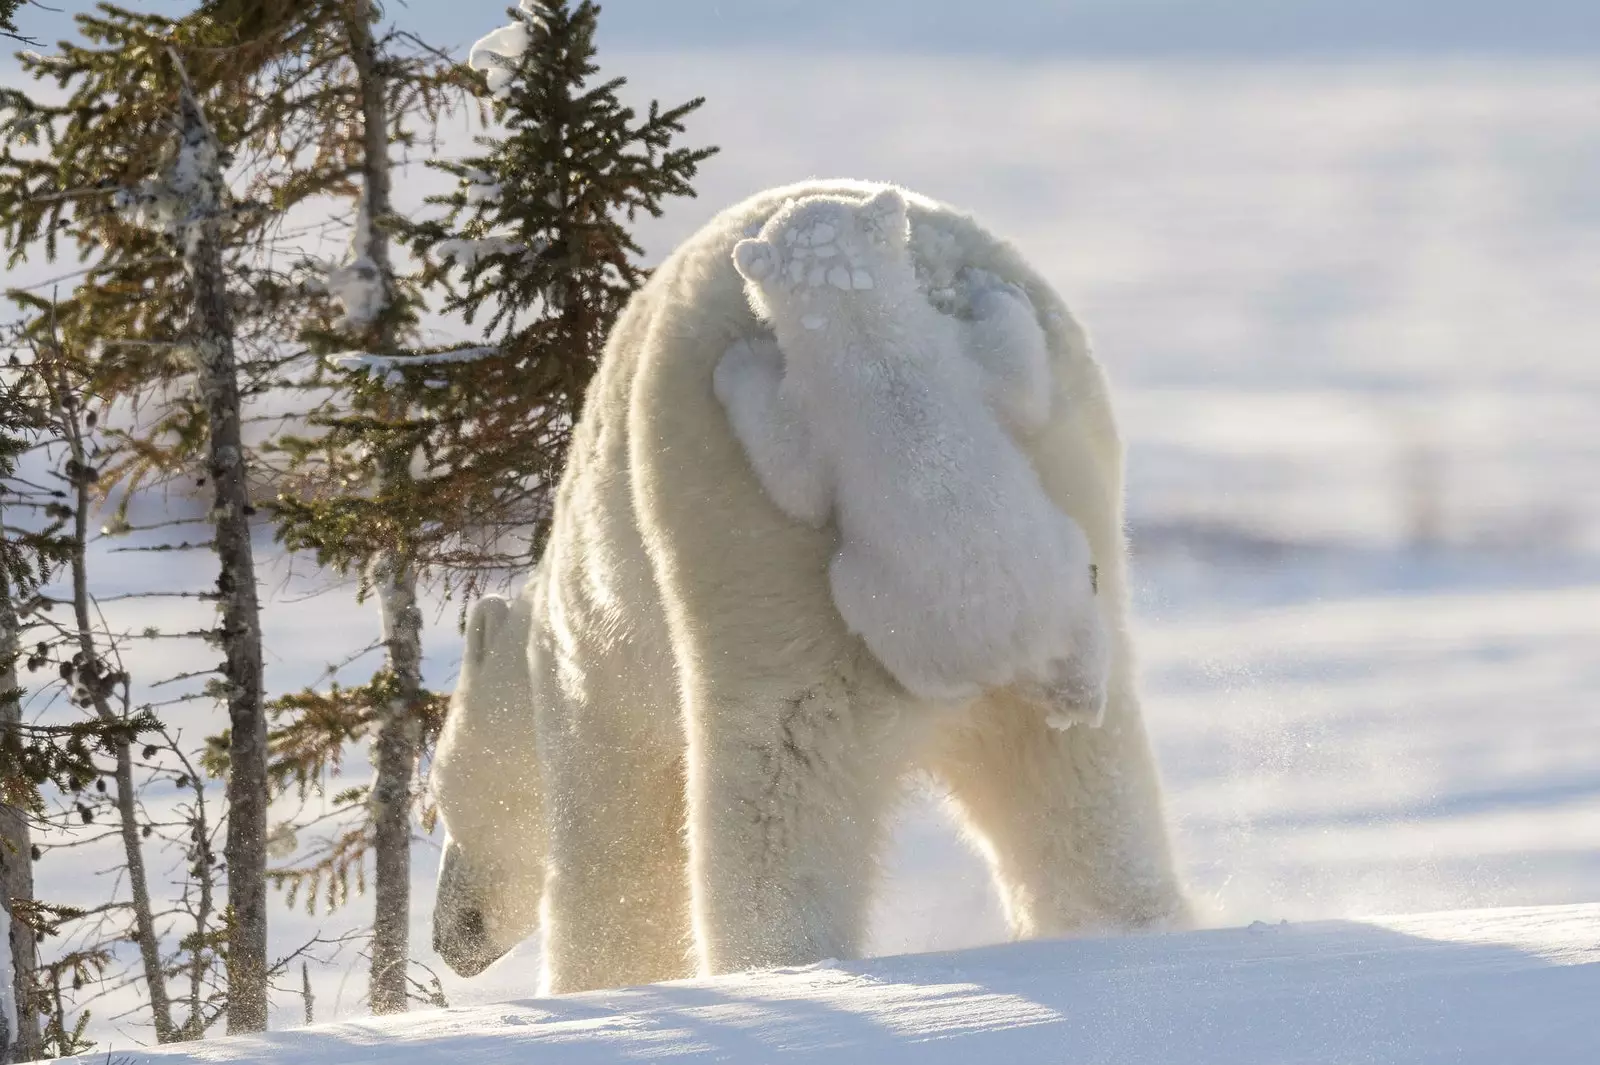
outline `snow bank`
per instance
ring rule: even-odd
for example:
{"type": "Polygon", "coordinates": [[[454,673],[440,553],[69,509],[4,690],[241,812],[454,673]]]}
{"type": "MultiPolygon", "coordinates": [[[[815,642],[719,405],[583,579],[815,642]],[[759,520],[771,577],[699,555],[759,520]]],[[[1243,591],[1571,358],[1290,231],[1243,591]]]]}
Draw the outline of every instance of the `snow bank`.
{"type": "MultiPolygon", "coordinates": [[[[868,1062],[878,1065],[995,1062],[1125,1062],[1140,1065],[1265,1065],[1287,1061],[1405,1062],[1409,1065],[1591,1064],[1600,1059],[1600,904],[1282,925],[1115,939],[1023,943],[968,951],[792,968],[626,990],[426,1012],[253,1037],[147,1050],[125,1058],[132,1065],[271,1061],[279,1065],[341,1065],[379,1060],[396,1065],[454,1061],[592,1064],[629,1061],[868,1062]]],[[[81,1060],[102,1065],[104,1053],[81,1060]]]]}

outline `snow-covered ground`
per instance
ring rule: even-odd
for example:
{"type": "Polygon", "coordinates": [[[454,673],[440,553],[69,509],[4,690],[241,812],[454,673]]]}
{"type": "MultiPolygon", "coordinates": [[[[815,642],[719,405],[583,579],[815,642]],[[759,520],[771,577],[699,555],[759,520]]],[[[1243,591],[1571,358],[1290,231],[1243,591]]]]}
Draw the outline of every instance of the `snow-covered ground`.
{"type": "MultiPolygon", "coordinates": [[[[815,173],[887,178],[972,209],[1020,243],[1077,308],[1114,380],[1129,448],[1129,490],[1147,704],[1181,854],[1205,911],[1218,925],[1600,900],[1600,431],[1600,76],[1592,66],[1515,63],[1132,65],[701,54],[610,58],[641,94],[709,97],[690,138],[724,146],[698,184],[702,195],[644,230],[657,255],[719,208],[757,188],[815,173]]],[[[1595,946],[1598,917],[1591,909],[1509,917],[1449,917],[984,951],[527,1006],[495,1006],[276,1042],[326,1050],[329,1063],[388,1059],[383,1033],[411,1033],[442,1055],[518,1061],[526,1040],[597,1039],[594,1060],[712,1046],[741,1060],[867,1043],[872,1061],[1043,1057],[1079,1040],[1083,1060],[1162,1061],[1142,1052],[1164,1035],[1194,1054],[1179,1061],[1278,1060],[1265,1036],[1306,1034],[1323,1060],[1486,1061],[1600,1061],[1600,1036],[1542,1047],[1597,989],[1593,954],[1558,972],[1529,928],[1558,928],[1545,943],[1595,946]],[[952,1035],[988,1030],[993,1048],[952,1035]]],[[[887,954],[973,947],[1004,938],[986,878],[926,793],[907,805],[877,912],[875,951],[887,954]]],[[[376,634],[377,618],[340,594],[303,602],[278,575],[268,616],[268,682],[282,691],[376,634]]],[[[418,842],[414,942],[458,1006],[526,997],[533,990],[536,942],[469,982],[452,978],[426,949],[436,840],[418,842]]],[[[320,1019],[361,1012],[365,965],[348,952],[313,975],[320,1019]]],[[[54,854],[38,867],[44,894],[94,898],[96,859],[54,854]]],[[[330,919],[274,910],[277,947],[363,920],[361,905],[330,919]]],[[[448,686],[459,644],[448,606],[429,630],[428,680],[448,686]]],[[[97,1005],[101,1047],[123,1052],[143,1035],[97,1005]]],[[[174,646],[137,663],[142,677],[174,671],[189,650],[174,646]]],[[[276,1001],[275,1025],[295,1024],[301,1007],[291,988],[276,1001]]],[[[240,1060],[249,1046],[205,1050],[203,1060],[240,1060]]],[[[117,582],[148,587],[152,571],[125,568],[117,582]]]]}
{"type": "Polygon", "coordinates": [[[1287,1061],[1478,1065],[1525,1061],[1548,1065],[1590,1065],[1600,1051],[1600,1023],[1592,1009],[1600,993],[1600,904],[1275,925],[1158,936],[1036,943],[805,967],[539,1000],[526,999],[122,1055],[125,1065],[196,1065],[227,1062],[308,1065],[390,1065],[558,1063],[562,1065],[674,1061],[871,1063],[1069,1062],[1156,1065],[1273,1065],[1287,1061]]]}

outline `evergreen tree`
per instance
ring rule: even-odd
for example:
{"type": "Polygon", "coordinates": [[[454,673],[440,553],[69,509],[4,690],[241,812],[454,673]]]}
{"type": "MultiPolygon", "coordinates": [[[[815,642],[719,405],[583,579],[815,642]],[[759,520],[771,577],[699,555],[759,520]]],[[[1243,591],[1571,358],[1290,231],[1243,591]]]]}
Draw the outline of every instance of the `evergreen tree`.
{"type": "MultiPolygon", "coordinates": [[[[323,765],[340,732],[376,731],[377,774],[370,800],[377,865],[373,1005],[379,1012],[402,1007],[412,781],[424,738],[437,729],[443,702],[421,688],[417,586],[424,577],[468,598],[496,573],[532,565],[542,539],[572,425],[607,334],[624,300],[645,278],[624,223],[641,210],[657,215],[666,196],[692,193],[688,182],[710,150],[671,149],[670,141],[699,100],[640,119],[616,99],[621,79],[592,85],[596,6],[525,1],[506,36],[527,43],[476,85],[499,96],[493,107],[505,137],[479,140],[486,156],[447,169],[462,186],[443,201],[447,216],[432,223],[411,223],[387,210],[388,185],[378,144],[368,138],[362,218],[377,222],[371,235],[358,231],[347,272],[332,280],[344,307],[383,307],[367,330],[311,334],[344,377],[345,406],[313,419],[319,435],[282,441],[298,469],[316,470],[315,491],[279,498],[278,511],[283,539],[339,570],[360,573],[382,607],[390,667],[363,690],[296,696],[296,721],[319,723],[314,731],[291,725],[279,735],[312,766],[323,765]],[[445,289],[443,310],[488,318],[488,344],[438,349],[419,345],[414,325],[421,294],[448,283],[453,264],[466,267],[462,285],[445,289]],[[393,230],[427,263],[414,278],[399,275],[386,240],[393,230]],[[380,282],[370,299],[357,282],[364,263],[380,282]],[[324,742],[305,744],[310,731],[324,742]]],[[[330,849],[329,862],[349,862],[350,847],[330,849]]]]}
{"type": "MultiPolygon", "coordinates": [[[[135,706],[120,651],[129,642],[179,634],[109,628],[93,594],[90,545],[100,471],[115,458],[118,446],[104,428],[107,405],[92,389],[93,365],[84,353],[62,345],[49,325],[49,309],[24,294],[12,294],[47,318],[20,331],[11,361],[21,363],[18,390],[45,418],[43,439],[30,457],[30,476],[14,478],[15,486],[49,501],[29,537],[49,542],[52,570],[39,571],[28,602],[26,670],[45,678],[37,694],[49,715],[5,735],[3,778],[7,797],[46,828],[31,855],[37,861],[56,846],[115,839],[121,847],[117,892],[101,906],[82,909],[29,902],[24,922],[39,938],[66,933],[72,945],[39,967],[28,1001],[48,1012],[43,1042],[51,1056],[85,1050],[86,1009],[69,1025],[68,1002],[85,981],[103,974],[124,942],[138,950],[138,972],[158,1042],[202,1037],[226,1010],[227,993],[216,981],[227,938],[214,900],[221,864],[212,847],[214,824],[207,811],[206,783],[148,706],[135,706]],[[176,899],[162,898],[148,871],[146,848],[185,854],[187,873],[176,899]],[[139,793],[152,782],[192,794],[165,815],[153,814],[139,793]],[[51,785],[57,802],[42,802],[41,787],[51,785]],[[181,912],[190,919],[180,932],[172,925],[181,912]],[[63,618],[51,607],[67,607],[63,618]]],[[[8,526],[9,538],[21,539],[19,527],[8,526]]]]}
{"type": "Polygon", "coordinates": [[[18,677],[23,622],[28,603],[48,574],[65,559],[66,547],[56,532],[59,516],[42,531],[28,531],[8,512],[15,506],[38,505],[38,491],[15,481],[18,458],[34,449],[47,429],[47,420],[35,397],[22,387],[17,367],[0,375],[0,907],[3,911],[4,934],[0,939],[0,997],[9,996],[15,1029],[0,1017],[0,1061],[28,1061],[41,1056],[39,1018],[33,990],[36,959],[35,931],[23,912],[35,902],[30,821],[37,799],[38,780],[24,770],[25,746],[22,713],[23,692],[18,677]]]}
{"type": "Polygon", "coordinates": [[[14,39],[25,39],[19,34],[15,19],[15,13],[27,0],[0,0],[0,36],[10,37],[14,39]]]}
{"type": "Polygon", "coordinates": [[[313,551],[321,565],[360,576],[360,595],[377,599],[382,629],[385,665],[370,684],[319,701],[313,693],[278,708],[323,720],[343,713],[335,734],[372,736],[374,781],[364,796],[369,830],[340,852],[341,861],[357,860],[371,847],[375,912],[369,1001],[377,1014],[405,1009],[409,950],[411,812],[414,780],[428,721],[437,720],[439,699],[423,686],[417,526],[407,507],[414,496],[412,458],[419,432],[410,397],[336,369],[349,362],[416,356],[419,293],[393,262],[390,233],[399,225],[391,203],[395,151],[408,151],[435,126],[441,111],[469,84],[459,66],[392,28],[381,29],[380,12],[370,0],[304,0],[264,6],[244,0],[213,0],[201,15],[273,46],[256,49],[261,93],[313,101],[281,122],[277,136],[294,144],[316,144],[313,158],[295,161],[294,193],[348,197],[354,218],[349,256],[319,279],[320,294],[299,302],[308,350],[329,359],[308,377],[312,386],[331,389],[331,400],[307,417],[320,435],[282,441],[290,482],[276,502],[281,538],[292,549],[313,551]]]}
{"type": "Polygon", "coordinates": [[[455,191],[429,201],[445,209],[441,217],[410,229],[407,242],[425,263],[423,283],[448,287],[442,309],[481,326],[495,356],[448,368],[426,365],[415,376],[448,380],[449,388],[421,391],[431,430],[421,446],[434,473],[420,486],[413,512],[427,517],[432,560],[451,568],[467,597],[477,593],[480,573],[530,567],[540,551],[572,431],[608,334],[627,299],[648,277],[628,228],[642,211],[657,218],[669,196],[693,196],[692,179],[716,149],[672,146],[703,97],[664,110],[653,100],[642,118],[617,98],[625,78],[597,81],[594,39],[600,9],[589,1],[523,0],[510,25],[478,42],[472,57],[493,100],[494,133],[475,139],[480,153],[459,162],[429,162],[457,179],[455,191]]]}
{"type": "MultiPolygon", "coordinates": [[[[246,459],[240,439],[241,408],[226,247],[238,266],[242,250],[257,244],[263,215],[231,203],[222,178],[223,146],[186,77],[182,52],[195,56],[227,138],[236,141],[258,120],[247,89],[215,49],[207,28],[103,5],[78,19],[86,44],[63,44],[59,57],[24,56],[25,68],[72,91],[64,105],[43,107],[16,90],[0,92],[0,179],[0,215],[13,263],[36,240],[53,259],[60,235],[68,235],[91,262],[87,282],[39,323],[48,323],[49,343],[92,351],[92,386],[103,395],[160,400],[158,415],[126,465],[96,472],[110,483],[189,472],[214,489],[212,546],[219,558],[217,642],[226,652],[219,695],[228,707],[231,740],[228,817],[230,1030],[259,1030],[266,1023],[266,729],[260,661],[260,628],[249,529],[246,459]]],[[[159,1040],[175,1033],[163,1000],[153,931],[139,930],[159,1040]]],[[[240,271],[244,282],[261,281],[260,289],[238,295],[273,304],[273,279],[240,271]]]]}
{"type": "MultiPolygon", "coordinates": [[[[300,332],[316,354],[357,345],[390,351],[413,320],[412,301],[387,261],[389,147],[409,149],[466,81],[455,65],[393,31],[374,39],[375,8],[365,0],[211,0],[181,19],[141,15],[107,4],[77,20],[87,45],[63,44],[60,57],[24,59],[27,69],[73,90],[65,106],[44,108],[17,91],[0,93],[1,175],[0,212],[14,259],[36,240],[53,256],[63,234],[92,256],[85,282],[60,311],[67,339],[96,347],[97,384],[108,394],[143,397],[155,415],[130,447],[131,458],[103,474],[126,491],[182,475],[204,484],[219,459],[263,467],[259,456],[234,455],[212,430],[213,408],[204,381],[217,379],[215,317],[201,311],[200,302],[230,310],[245,403],[295,375],[325,416],[337,417],[348,407],[323,363],[306,366],[300,332]],[[211,297],[200,299],[194,240],[166,246],[149,227],[170,231],[187,212],[169,193],[174,110],[186,66],[216,142],[233,160],[240,185],[230,206],[182,234],[216,242],[228,288],[206,281],[211,297]],[[297,255],[286,270],[272,235],[294,210],[327,211],[339,198],[357,202],[351,259],[330,270],[297,255]]],[[[429,714],[432,696],[421,689],[420,617],[405,549],[392,537],[366,559],[365,575],[383,603],[389,668],[364,692],[378,703],[367,724],[377,733],[378,782],[373,791],[380,930],[400,928],[374,951],[377,1007],[404,1005],[410,780],[414,773],[417,723],[429,714]]],[[[240,974],[266,973],[258,875],[264,869],[264,755],[257,730],[233,715],[222,758],[235,799],[258,797],[230,821],[230,881],[235,939],[228,961],[240,974]]],[[[265,982],[235,983],[229,1030],[250,1030],[265,1025],[265,982]]],[[[393,448],[368,467],[372,484],[403,480],[407,461],[393,448]]],[[[301,464],[291,471],[305,490],[333,471],[301,464]]],[[[248,518],[248,507],[218,506],[217,515],[248,518]]],[[[222,636],[259,631],[225,621],[222,636]]],[[[251,688],[228,675],[228,693],[251,688]]],[[[225,575],[219,591],[242,588],[225,575]]]]}

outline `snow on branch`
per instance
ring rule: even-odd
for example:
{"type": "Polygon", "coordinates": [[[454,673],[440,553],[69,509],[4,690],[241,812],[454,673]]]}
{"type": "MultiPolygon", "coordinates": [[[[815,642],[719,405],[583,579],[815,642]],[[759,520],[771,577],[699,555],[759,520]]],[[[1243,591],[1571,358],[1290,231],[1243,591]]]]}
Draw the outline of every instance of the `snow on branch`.
{"type": "MultiPolygon", "coordinates": [[[[499,355],[500,348],[492,346],[471,346],[440,351],[398,356],[391,356],[368,353],[348,352],[329,355],[324,358],[326,364],[338,370],[365,373],[372,377],[381,377],[386,385],[397,385],[404,381],[402,369],[478,361],[499,355]]],[[[427,381],[429,387],[443,387],[443,382],[427,381]]]]}
{"type": "Polygon", "coordinates": [[[545,24],[545,6],[540,0],[520,0],[518,19],[511,24],[497,29],[474,43],[469,53],[469,65],[471,69],[485,73],[489,91],[495,99],[505,96],[512,77],[530,43],[530,30],[534,25],[542,28],[545,24]]]}
{"type": "Polygon", "coordinates": [[[503,196],[503,186],[497,182],[492,174],[476,168],[468,168],[463,175],[466,182],[465,197],[468,204],[500,203],[503,196]]]}
{"type": "Polygon", "coordinates": [[[512,255],[528,251],[527,245],[502,237],[488,237],[479,239],[458,238],[441,241],[434,248],[440,260],[452,262],[461,269],[471,270],[480,259],[496,255],[512,255]]]}
{"type": "Polygon", "coordinates": [[[370,254],[372,239],[372,221],[365,192],[363,192],[352,237],[349,260],[340,265],[328,267],[325,289],[344,310],[344,326],[349,329],[363,329],[379,317],[387,303],[387,292],[382,274],[370,254]]]}
{"type": "MultiPolygon", "coordinates": [[[[160,175],[130,188],[118,189],[113,198],[113,207],[134,225],[158,231],[185,244],[199,236],[199,227],[215,215],[223,199],[220,157],[217,143],[202,115],[196,122],[182,124],[176,151],[160,175]]],[[[185,76],[185,100],[198,110],[185,76]]]]}

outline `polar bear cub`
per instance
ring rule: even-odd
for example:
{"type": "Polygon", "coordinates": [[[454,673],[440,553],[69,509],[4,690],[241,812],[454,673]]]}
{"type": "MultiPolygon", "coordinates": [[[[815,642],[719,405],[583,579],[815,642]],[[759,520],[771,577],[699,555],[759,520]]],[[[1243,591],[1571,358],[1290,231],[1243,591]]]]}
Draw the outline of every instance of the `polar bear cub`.
{"type": "Polygon", "coordinates": [[[834,520],[840,538],[828,572],[833,598],[843,620],[906,689],[921,698],[956,701],[1008,685],[1044,704],[1051,725],[1099,724],[1105,707],[1111,643],[1096,600],[1094,563],[1084,531],[1052,502],[1015,439],[1043,425],[1049,416],[1050,379],[1046,340],[1024,292],[976,270],[963,273],[971,320],[940,313],[920,290],[909,247],[906,201],[895,189],[885,189],[864,202],[822,194],[789,201],[732,253],[753,308],[774,333],[733,344],[714,371],[714,388],[765,492],[790,517],[817,527],[834,520]]]}

